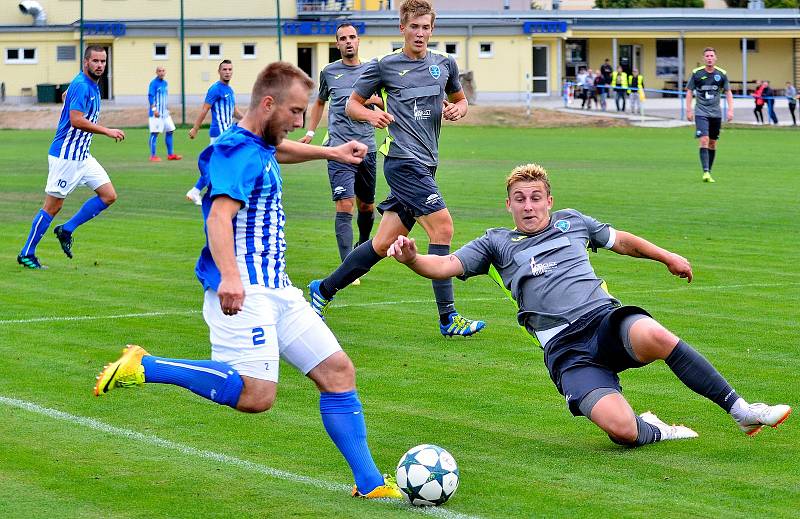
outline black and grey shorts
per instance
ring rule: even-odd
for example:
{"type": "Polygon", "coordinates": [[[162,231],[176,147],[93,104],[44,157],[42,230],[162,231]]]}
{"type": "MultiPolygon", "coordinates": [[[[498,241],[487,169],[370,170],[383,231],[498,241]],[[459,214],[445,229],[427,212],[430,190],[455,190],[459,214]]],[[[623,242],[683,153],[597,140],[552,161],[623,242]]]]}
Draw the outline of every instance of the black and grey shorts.
{"type": "Polygon", "coordinates": [[[371,152],[366,155],[359,165],[341,163],[334,161],[328,161],[328,173],[333,201],[341,200],[356,197],[363,202],[370,204],[374,202],[376,186],[376,152],[371,152]]]}
{"type": "Polygon", "coordinates": [[[414,225],[418,217],[431,214],[447,207],[435,180],[436,166],[429,166],[415,159],[391,157],[387,156],[384,160],[384,174],[390,190],[388,197],[377,206],[382,215],[386,211],[397,212],[404,226],[410,230],[414,225]]]}
{"type": "Polygon", "coordinates": [[[696,137],[699,138],[703,136],[708,136],[710,140],[718,140],[720,135],[722,117],[710,117],[702,115],[695,115],[696,137]]]}

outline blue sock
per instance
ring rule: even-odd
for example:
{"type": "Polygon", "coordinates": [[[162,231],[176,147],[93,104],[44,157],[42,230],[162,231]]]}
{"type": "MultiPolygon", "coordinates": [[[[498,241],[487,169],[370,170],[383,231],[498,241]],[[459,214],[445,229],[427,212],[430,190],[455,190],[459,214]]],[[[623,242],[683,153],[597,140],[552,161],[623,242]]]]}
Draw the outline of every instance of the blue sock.
{"type": "Polygon", "coordinates": [[[156,155],[156,149],[158,133],[150,133],[149,144],[151,157],[156,155]]]}
{"type": "Polygon", "coordinates": [[[44,235],[52,221],[52,217],[41,208],[33,219],[30,232],[26,241],[20,253],[21,256],[35,255],[35,249],[42,237],[44,235]]]}
{"type": "Polygon", "coordinates": [[[195,185],[195,187],[198,191],[202,191],[208,184],[209,180],[205,175],[201,174],[198,179],[195,185]]]}
{"type": "Polygon", "coordinates": [[[87,222],[98,215],[98,214],[109,207],[105,204],[99,196],[95,196],[95,197],[88,199],[74,216],[63,225],[64,230],[71,233],[79,226],[87,222]]]}
{"type": "Polygon", "coordinates": [[[174,153],[173,142],[173,132],[167,132],[165,137],[165,141],[168,153],[168,155],[173,155],[174,153]]]}
{"type": "Polygon", "coordinates": [[[374,462],[367,443],[366,427],[361,405],[356,390],[342,393],[335,393],[321,392],[320,397],[320,411],[324,427],[336,446],[340,451],[349,465],[353,474],[358,491],[365,495],[377,487],[384,484],[384,479],[374,462]]]}
{"type": "Polygon", "coordinates": [[[191,360],[162,358],[148,355],[142,358],[146,383],[158,383],[175,385],[185,388],[202,397],[222,405],[226,405],[235,409],[243,388],[243,381],[239,373],[226,363],[208,360],[191,360]]]}

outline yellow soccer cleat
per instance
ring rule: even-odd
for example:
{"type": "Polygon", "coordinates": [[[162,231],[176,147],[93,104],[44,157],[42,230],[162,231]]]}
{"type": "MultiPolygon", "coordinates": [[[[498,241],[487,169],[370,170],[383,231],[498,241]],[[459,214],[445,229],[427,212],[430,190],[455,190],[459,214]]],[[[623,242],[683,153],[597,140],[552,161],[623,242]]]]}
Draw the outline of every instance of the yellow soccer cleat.
{"type": "Polygon", "coordinates": [[[107,393],[112,389],[116,387],[127,387],[140,386],[144,384],[144,369],[141,363],[141,358],[149,353],[138,345],[127,345],[119,359],[105,366],[101,373],[97,376],[97,380],[94,390],[94,395],[99,396],[107,393]]]}
{"type": "Polygon", "coordinates": [[[702,178],[703,182],[708,183],[715,183],[715,181],[709,172],[705,172],[702,178]]]}
{"type": "Polygon", "coordinates": [[[367,494],[360,493],[355,485],[354,485],[351,496],[353,497],[368,499],[378,499],[382,498],[387,499],[403,499],[404,497],[393,477],[384,474],[384,485],[381,485],[375,488],[367,494]]]}

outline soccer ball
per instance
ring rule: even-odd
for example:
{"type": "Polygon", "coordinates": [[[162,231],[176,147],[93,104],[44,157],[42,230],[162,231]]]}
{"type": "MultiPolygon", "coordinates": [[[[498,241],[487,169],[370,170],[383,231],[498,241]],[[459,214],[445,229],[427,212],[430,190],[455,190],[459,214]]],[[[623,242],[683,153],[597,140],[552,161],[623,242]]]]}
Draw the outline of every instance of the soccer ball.
{"type": "Polygon", "coordinates": [[[459,470],[453,456],[445,450],[435,445],[423,444],[412,448],[404,454],[397,465],[396,480],[399,487],[407,496],[413,506],[436,506],[445,503],[455,492],[459,483],[459,470]]]}

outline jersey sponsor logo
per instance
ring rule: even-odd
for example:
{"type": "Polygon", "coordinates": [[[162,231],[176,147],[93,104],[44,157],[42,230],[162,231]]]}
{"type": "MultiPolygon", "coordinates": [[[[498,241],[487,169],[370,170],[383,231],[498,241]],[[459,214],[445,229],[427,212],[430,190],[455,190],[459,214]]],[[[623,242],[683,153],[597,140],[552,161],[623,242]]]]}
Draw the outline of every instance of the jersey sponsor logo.
{"type": "Polygon", "coordinates": [[[427,205],[432,205],[440,201],[441,197],[438,193],[433,193],[427,197],[426,202],[427,205]]]}
{"type": "Polygon", "coordinates": [[[334,76],[334,80],[338,80],[340,78],[345,74],[342,73],[340,74],[338,74],[334,76]]]}
{"type": "Polygon", "coordinates": [[[534,277],[543,275],[553,270],[557,267],[558,263],[556,262],[548,262],[539,264],[535,262],[535,257],[530,257],[530,264],[532,275],[534,277]]]}
{"type": "Polygon", "coordinates": [[[720,81],[721,80],[721,76],[719,74],[715,74],[714,76],[714,80],[716,81],[720,81]]]}
{"type": "Polygon", "coordinates": [[[437,65],[433,65],[429,66],[429,71],[431,75],[434,79],[438,80],[441,75],[441,70],[439,66],[437,65]]]}
{"type": "Polygon", "coordinates": [[[523,236],[518,236],[511,239],[511,242],[518,242],[523,240],[527,238],[529,238],[529,236],[521,235],[523,236]]]}
{"type": "Polygon", "coordinates": [[[416,99],[415,98],[413,110],[415,120],[419,121],[420,120],[426,120],[431,118],[431,109],[420,109],[418,108],[416,99]]]}
{"type": "Polygon", "coordinates": [[[569,221],[565,220],[562,219],[555,222],[554,227],[556,229],[557,229],[563,233],[565,233],[569,230],[571,226],[569,221]]]}
{"type": "Polygon", "coordinates": [[[409,69],[404,69],[398,73],[401,77],[405,75],[411,70],[409,69]]]}

